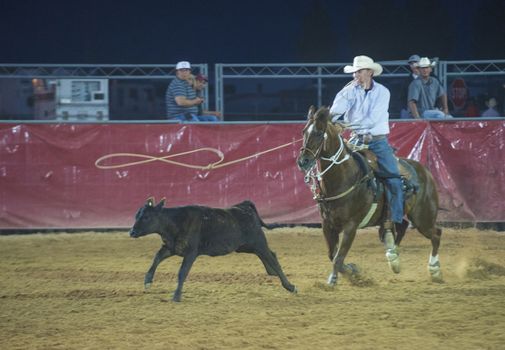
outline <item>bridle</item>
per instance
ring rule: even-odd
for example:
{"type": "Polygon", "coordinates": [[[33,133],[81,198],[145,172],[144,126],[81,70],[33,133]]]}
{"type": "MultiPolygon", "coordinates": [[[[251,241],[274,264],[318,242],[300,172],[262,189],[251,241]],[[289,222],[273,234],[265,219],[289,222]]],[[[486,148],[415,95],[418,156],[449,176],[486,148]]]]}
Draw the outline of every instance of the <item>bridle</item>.
{"type": "MultiPolygon", "coordinates": [[[[348,152],[342,158],[342,154],[346,148],[344,140],[340,134],[338,134],[339,143],[340,145],[336,152],[330,157],[323,157],[320,155],[327,135],[326,131],[323,132],[322,140],[316,151],[312,151],[307,145],[308,137],[304,138],[304,143],[300,151],[301,152],[307,152],[311,154],[316,161],[312,167],[306,172],[304,180],[306,184],[312,181],[310,187],[315,200],[323,202],[339,199],[345,196],[354,190],[357,186],[370,178],[370,173],[366,174],[363,178],[352,186],[347,190],[337,195],[330,197],[322,197],[319,183],[322,179],[325,173],[329,171],[334,166],[339,165],[351,158],[348,152]],[[319,160],[329,161],[330,163],[325,169],[321,171],[319,160]]],[[[304,129],[304,134],[311,124],[309,123],[304,129]]],[[[313,132],[310,130],[309,135],[313,132]]]]}
{"type": "MultiPolygon", "coordinates": [[[[324,145],[324,143],[327,138],[327,134],[325,129],[325,131],[318,131],[322,133],[321,141],[318,147],[315,151],[307,147],[307,144],[309,137],[306,137],[302,146],[299,152],[309,152],[316,161],[312,168],[307,171],[307,175],[311,172],[315,171],[315,175],[318,180],[321,181],[324,174],[331,169],[332,166],[341,164],[351,158],[347,152],[342,159],[339,159],[344,151],[345,147],[344,141],[341,135],[338,134],[339,143],[340,145],[337,151],[331,157],[327,158],[320,155],[324,145]],[[319,160],[329,161],[330,163],[327,168],[322,171],[318,168],[320,168],[319,160]]],[[[309,123],[303,130],[304,134],[310,126],[314,124],[309,123]]],[[[313,132],[310,130],[309,135],[313,132]]]]}
{"type": "MultiPolygon", "coordinates": [[[[306,152],[310,153],[315,160],[319,159],[319,156],[322,150],[324,143],[324,141],[327,136],[325,131],[323,132],[321,131],[322,134],[321,141],[318,147],[315,151],[307,147],[307,142],[308,144],[309,137],[304,138],[302,147],[300,148],[300,152],[306,152]]],[[[302,134],[305,134],[308,129],[312,126],[313,126],[313,121],[312,124],[310,119],[309,121],[306,125],[302,131],[302,134]]],[[[311,134],[312,132],[308,133],[311,134]]]]}
{"type": "Polygon", "coordinates": [[[340,145],[339,148],[334,155],[333,155],[329,158],[324,157],[320,157],[319,159],[331,162],[329,166],[324,170],[321,172],[319,169],[317,174],[318,180],[321,180],[323,175],[329,170],[332,166],[341,164],[351,158],[347,152],[343,158],[339,160],[339,158],[343,152],[345,148],[344,141],[341,135],[339,134],[338,136],[340,145]]]}

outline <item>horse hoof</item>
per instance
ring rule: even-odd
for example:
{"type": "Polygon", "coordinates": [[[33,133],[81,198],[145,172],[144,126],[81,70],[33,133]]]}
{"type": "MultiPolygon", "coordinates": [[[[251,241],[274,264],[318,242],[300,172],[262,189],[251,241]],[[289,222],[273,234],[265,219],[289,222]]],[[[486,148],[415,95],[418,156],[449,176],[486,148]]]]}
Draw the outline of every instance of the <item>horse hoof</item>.
{"type": "Polygon", "coordinates": [[[355,275],[359,275],[359,271],[360,272],[358,267],[356,267],[358,266],[352,263],[350,263],[346,266],[349,268],[350,272],[350,274],[354,276],[355,275]]]}
{"type": "Polygon", "coordinates": [[[386,257],[388,262],[388,264],[392,271],[397,274],[400,272],[400,260],[399,255],[395,247],[392,249],[387,249],[386,253],[386,257]]]}
{"type": "Polygon", "coordinates": [[[433,265],[428,265],[428,269],[431,276],[432,283],[433,282],[437,283],[441,283],[443,282],[443,278],[441,268],[440,270],[440,265],[438,262],[433,265]]]}
{"type": "Polygon", "coordinates": [[[296,294],[298,294],[298,290],[295,285],[294,287],[293,285],[293,290],[292,288],[291,293],[296,294]]]}
{"type": "Polygon", "coordinates": [[[153,283],[145,283],[144,285],[144,289],[147,290],[151,288],[152,284],[153,283]]]}
{"type": "Polygon", "coordinates": [[[431,281],[435,283],[442,283],[444,282],[443,277],[441,272],[439,272],[439,273],[435,275],[433,273],[431,276],[431,281]]]}

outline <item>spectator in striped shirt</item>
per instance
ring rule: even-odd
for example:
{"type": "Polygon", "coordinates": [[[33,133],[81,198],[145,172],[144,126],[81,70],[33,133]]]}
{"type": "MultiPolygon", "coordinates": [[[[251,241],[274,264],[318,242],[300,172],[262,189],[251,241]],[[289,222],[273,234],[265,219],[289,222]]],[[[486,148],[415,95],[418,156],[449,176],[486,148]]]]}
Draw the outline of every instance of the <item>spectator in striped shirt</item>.
{"type": "Polygon", "coordinates": [[[169,85],[166,92],[165,99],[168,119],[177,119],[183,121],[199,121],[197,116],[198,112],[198,108],[204,101],[203,97],[198,97],[195,91],[188,81],[191,74],[191,66],[189,62],[185,61],[177,62],[176,69],[176,76],[169,85]]]}

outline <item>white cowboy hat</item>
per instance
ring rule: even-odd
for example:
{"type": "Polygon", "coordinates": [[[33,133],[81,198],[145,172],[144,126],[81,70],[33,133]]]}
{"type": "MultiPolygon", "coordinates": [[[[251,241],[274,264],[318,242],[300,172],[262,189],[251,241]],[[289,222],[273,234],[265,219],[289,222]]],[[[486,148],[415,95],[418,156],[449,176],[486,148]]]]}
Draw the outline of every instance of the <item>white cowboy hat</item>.
{"type": "Polygon", "coordinates": [[[370,57],[362,55],[358,56],[356,56],[353,61],[353,65],[351,66],[348,65],[344,67],[344,72],[347,73],[353,73],[359,70],[364,69],[370,69],[374,71],[374,76],[378,76],[382,73],[383,69],[381,65],[377,63],[374,62],[370,57]]]}
{"type": "Polygon", "coordinates": [[[434,60],[433,62],[427,57],[422,57],[419,61],[417,65],[420,68],[432,67],[436,65],[436,63],[434,60]]]}

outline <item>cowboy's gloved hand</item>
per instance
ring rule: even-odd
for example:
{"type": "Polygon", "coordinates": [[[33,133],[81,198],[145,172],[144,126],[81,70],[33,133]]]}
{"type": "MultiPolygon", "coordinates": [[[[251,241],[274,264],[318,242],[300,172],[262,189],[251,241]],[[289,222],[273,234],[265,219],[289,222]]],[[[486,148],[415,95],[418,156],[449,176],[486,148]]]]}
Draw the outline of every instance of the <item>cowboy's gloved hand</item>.
{"type": "Polygon", "coordinates": [[[363,142],[364,144],[368,144],[373,140],[373,136],[369,133],[363,136],[363,142]]]}

